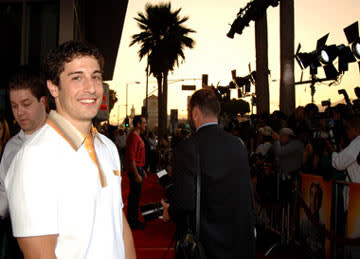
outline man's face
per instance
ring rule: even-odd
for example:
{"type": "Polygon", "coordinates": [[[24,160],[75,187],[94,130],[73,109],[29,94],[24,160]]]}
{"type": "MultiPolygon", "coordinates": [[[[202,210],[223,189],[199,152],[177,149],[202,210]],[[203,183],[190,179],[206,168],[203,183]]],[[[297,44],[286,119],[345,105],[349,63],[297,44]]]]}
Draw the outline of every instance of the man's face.
{"type": "Polygon", "coordinates": [[[289,143],[290,139],[289,135],[285,134],[282,134],[281,133],[280,138],[279,140],[282,145],[285,145],[289,143]]]}
{"type": "Polygon", "coordinates": [[[64,70],[60,75],[59,86],[56,86],[50,91],[55,99],[57,112],[71,122],[77,128],[84,123],[89,123],[96,115],[101,104],[103,96],[103,86],[101,69],[97,60],[91,56],[75,57],[73,60],[65,64],[64,70]]]}
{"type": "Polygon", "coordinates": [[[147,123],[145,118],[143,117],[141,117],[141,121],[142,122],[138,123],[138,127],[139,127],[141,132],[144,132],[146,129],[147,123]]]}
{"type": "Polygon", "coordinates": [[[17,122],[23,131],[27,134],[31,134],[33,133],[42,126],[45,120],[46,116],[46,109],[45,105],[46,101],[45,97],[41,97],[40,101],[32,94],[30,89],[21,89],[17,90],[10,90],[10,101],[14,117],[17,122]]]}

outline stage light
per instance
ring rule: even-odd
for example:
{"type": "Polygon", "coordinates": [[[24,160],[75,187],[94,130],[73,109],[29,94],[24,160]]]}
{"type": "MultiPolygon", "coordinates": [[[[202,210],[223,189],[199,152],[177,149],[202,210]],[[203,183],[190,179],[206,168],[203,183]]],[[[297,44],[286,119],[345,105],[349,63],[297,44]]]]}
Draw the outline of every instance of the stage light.
{"type": "Polygon", "coordinates": [[[314,59],[314,54],[316,53],[298,53],[296,56],[298,62],[300,67],[303,69],[307,68],[311,64],[313,63],[314,59]]]}
{"type": "Polygon", "coordinates": [[[329,63],[330,59],[329,55],[328,54],[325,50],[321,50],[320,55],[320,62],[325,63],[329,63]]]}
{"type": "Polygon", "coordinates": [[[233,27],[231,27],[229,32],[228,32],[226,36],[229,38],[233,39],[235,34],[235,29],[234,31],[233,27]]]}
{"type": "Polygon", "coordinates": [[[326,43],[329,34],[326,34],[317,41],[316,50],[308,53],[300,53],[301,44],[299,44],[295,57],[298,63],[302,70],[310,66],[310,75],[316,75],[318,71],[317,70],[318,67],[323,66],[324,71],[327,79],[335,79],[340,74],[334,66],[333,62],[339,55],[339,50],[335,44],[327,46],[326,43]]]}
{"type": "Polygon", "coordinates": [[[348,71],[348,64],[356,61],[356,60],[352,52],[350,47],[343,44],[342,44],[338,46],[337,46],[339,54],[338,63],[338,69],[340,73],[342,73],[346,71],[348,71]]]}
{"type": "MultiPolygon", "coordinates": [[[[359,29],[358,22],[356,22],[352,24],[345,28],[344,27],[344,32],[352,52],[352,53],[356,59],[360,60],[360,44],[359,29]]],[[[359,68],[360,70],[360,61],[358,61],[359,68]]]]}
{"type": "Polygon", "coordinates": [[[339,53],[338,48],[337,49],[336,45],[329,45],[331,46],[327,46],[320,50],[319,56],[319,60],[322,64],[326,65],[332,63],[337,57],[339,53]]]}
{"type": "Polygon", "coordinates": [[[359,39],[353,43],[351,48],[354,55],[357,59],[360,59],[360,39],[359,39]]]}

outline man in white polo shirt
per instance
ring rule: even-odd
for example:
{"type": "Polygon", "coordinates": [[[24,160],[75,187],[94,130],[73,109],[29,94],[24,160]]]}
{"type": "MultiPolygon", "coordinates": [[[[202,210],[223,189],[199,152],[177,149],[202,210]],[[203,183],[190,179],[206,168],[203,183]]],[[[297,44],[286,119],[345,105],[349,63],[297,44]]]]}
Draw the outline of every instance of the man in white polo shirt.
{"type": "Polygon", "coordinates": [[[40,128],[44,125],[47,115],[46,111],[47,103],[47,96],[45,87],[40,80],[40,76],[26,68],[21,68],[10,78],[9,85],[9,97],[12,110],[15,119],[21,129],[18,133],[9,140],[6,144],[0,165],[0,217],[3,218],[7,217],[8,213],[8,202],[5,190],[4,180],[11,163],[14,157],[25,141],[29,138],[40,128]]]}
{"type": "Polygon", "coordinates": [[[7,172],[14,157],[25,141],[35,135],[35,134],[45,123],[47,115],[46,111],[47,103],[47,92],[45,86],[42,82],[38,73],[22,66],[10,77],[8,90],[10,102],[14,117],[21,130],[7,142],[0,164],[0,219],[1,225],[0,232],[3,237],[7,235],[7,245],[2,248],[1,253],[7,258],[22,258],[20,250],[15,239],[12,234],[10,219],[8,216],[9,212],[8,198],[6,194],[4,182],[7,172]]]}
{"type": "Polygon", "coordinates": [[[108,138],[96,131],[92,125],[92,119],[96,116],[103,97],[102,73],[103,65],[103,58],[98,50],[76,41],[70,41],[49,52],[45,60],[44,67],[48,89],[55,100],[56,110],[50,112],[47,122],[39,132],[24,145],[16,155],[8,173],[5,183],[8,195],[14,235],[17,239],[26,259],[61,258],[111,259],[128,258],[136,258],[132,234],[122,210],[120,163],[116,147],[108,138]]]}

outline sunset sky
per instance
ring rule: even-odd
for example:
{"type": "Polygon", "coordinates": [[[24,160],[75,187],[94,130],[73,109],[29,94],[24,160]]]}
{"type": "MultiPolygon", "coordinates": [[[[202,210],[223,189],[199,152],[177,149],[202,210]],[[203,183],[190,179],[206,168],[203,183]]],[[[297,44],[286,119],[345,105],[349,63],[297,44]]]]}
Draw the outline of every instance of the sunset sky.
{"type": "MultiPolygon", "coordinates": [[[[179,109],[179,116],[186,114],[186,107],[187,97],[191,92],[181,91],[181,84],[196,84],[197,88],[201,88],[201,74],[209,74],[209,84],[227,86],[231,78],[231,70],[236,69],[238,77],[248,75],[248,64],[251,63],[251,68],[255,70],[255,39],[254,22],[250,22],[250,27],[246,27],[241,35],[235,34],[234,39],[228,39],[226,35],[239,10],[247,4],[248,0],[228,0],[224,1],[214,0],[171,0],[172,9],[182,8],[180,16],[188,16],[189,20],[184,24],[197,32],[190,35],[196,42],[194,49],[188,49],[185,53],[186,58],[183,64],[175,68],[174,72],[169,74],[169,90],[168,109],[179,109]],[[183,79],[200,79],[196,80],[176,81],[183,79]]],[[[360,0],[295,0],[295,50],[299,42],[302,44],[301,52],[309,52],[315,50],[317,40],[326,34],[330,33],[327,44],[347,44],[343,29],[354,22],[360,20],[360,0]]],[[[136,45],[129,47],[132,35],[140,32],[134,19],[138,12],[143,12],[146,3],[159,3],[165,1],[129,0],[128,6],[113,79],[110,83],[110,88],[115,89],[120,99],[110,115],[111,123],[116,124],[119,118],[120,123],[125,116],[126,90],[126,84],[129,85],[128,98],[129,110],[134,104],[136,113],[140,113],[145,95],[145,60],[140,62],[137,53],[140,46],[136,45]],[[141,84],[133,84],[137,80],[141,84]]],[[[271,72],[271,79],[269,79],[270,95],[270,111],[279,109],[280,50],[279,33],[279,7],[269,7],[267,12],[268,24],[269,68],[271,72]]],[[[339,85],[328,86],[329,82],[316,85],[315,102],[319,103],[330,98],[332,103],[337,102],[343,98],[337,94],[338,89],[346,88],[350,98],[354,98],[353,88],[360,85],[360,73],[356,63],[350,63],[349,71],[345,73],[339,85]]],[[[296,89],[296,105],[305,105],[311,101],[310,89],[308,85],[298,85],[296,89]]],[[[157,84],[151,75],[149,86],[149,95],[157,93],[157,84]]],[[[301,72],[295,61],[295,81],[299,81],[301,72]]],[[[309,80],[309,69],[304,71],[303,80],[309,80]]],[[[324,77],[323,70],[319,68],[318,77],[324,77]]],[[[237,97],[234,92],[233,98],[237,97]]]]}

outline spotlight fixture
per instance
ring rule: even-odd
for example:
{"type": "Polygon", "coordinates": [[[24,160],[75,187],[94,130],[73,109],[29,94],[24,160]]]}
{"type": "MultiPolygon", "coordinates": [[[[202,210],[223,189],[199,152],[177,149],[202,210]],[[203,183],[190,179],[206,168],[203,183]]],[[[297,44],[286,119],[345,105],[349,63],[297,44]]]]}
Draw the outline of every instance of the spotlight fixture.
{"type": "Polygon", "coordinates": [[[352,52],[350,47],[343,44],[337,46],[338,50],[338,57],[339,55],[338,62],[338,69],[340,73],[345,73],[343,72],[348,71],[348,64],[356,61],[356,60],[352,52]]]}
{"type": "Polygon", "coordinates": [[[263,15],[266,11],[266,10],[270,5],[274,7],[278,6],[280,0],[271,0],[267,1],[259,0],[252,0],[251,2],[247,3],[247,5],[239,11],[236,18],[232,24],[227,36],[228,37],[232,39],[234,38],[235,33],[242,34],[243,29],[247,26],[249,26],[249,23],[256,20],[263,15]]]}
{"type": "Polygon", "coordinates": [[[301,53],[300,51],[301,45],[299,44],[298,48],[295,55],[295,58],[299,65],[302,70],[310,67],[310,75],[317,75],[317,67],[323,66],[324,71],[327,79],[335,79],[339,74],[336,68],[334,67],[333,62],[339,55],[339,51],[336,45],[332,45],[326,46],[326,42],[329,35],[330,34],[326,34],[317,41],[316,50],[308,53],[301,53]]]}
{"type": "Polygon", "coordinates": [[[357,41],[352,44],[352,51],[357,59],[360,59],[360,40],[358,39],[357,41]]]}
{"type": "Polygon", "coordinates": [[[360,70],[360,44],[359,29],[358,22],[356,22],[352,24],[345,28],[344,27],[344,32],[348,42],[353,55],[358,60],[359,68],[360,70]]]}
{"type": "Polygon", "coordinates": [[[339,51],[335,44],[333,45],[327,46],[320,50],[319,56],[319,60],[323,65],[327,65],[332,63],[338,56],[339,51]]]}

